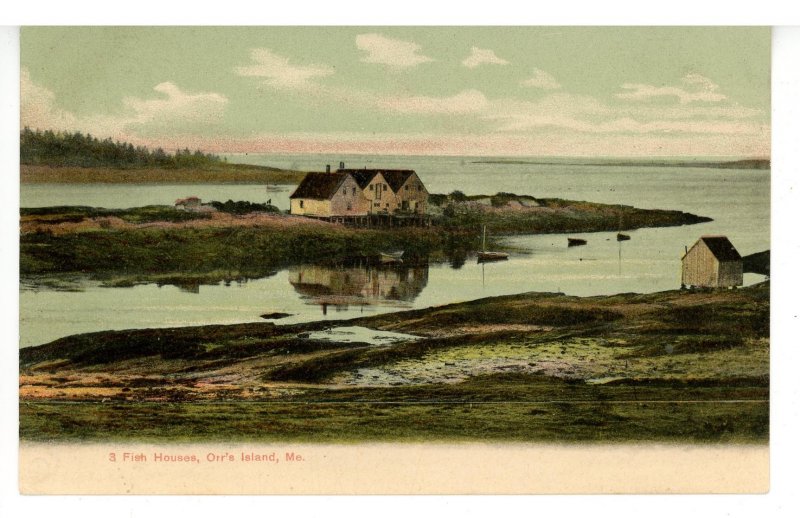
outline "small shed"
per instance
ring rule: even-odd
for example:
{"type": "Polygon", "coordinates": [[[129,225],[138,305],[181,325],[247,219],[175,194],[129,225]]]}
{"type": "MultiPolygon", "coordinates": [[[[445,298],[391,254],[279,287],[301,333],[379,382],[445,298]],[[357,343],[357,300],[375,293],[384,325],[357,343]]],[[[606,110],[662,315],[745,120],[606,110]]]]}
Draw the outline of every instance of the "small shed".
{"type": "Polygon", "coordinates": [[[741,286],[743,282],[743,264],[741,256],[726,236],[702,236],[692,247],[688,249],[682,259],[682,285],[692,287],[726,287],[741,286]]]}

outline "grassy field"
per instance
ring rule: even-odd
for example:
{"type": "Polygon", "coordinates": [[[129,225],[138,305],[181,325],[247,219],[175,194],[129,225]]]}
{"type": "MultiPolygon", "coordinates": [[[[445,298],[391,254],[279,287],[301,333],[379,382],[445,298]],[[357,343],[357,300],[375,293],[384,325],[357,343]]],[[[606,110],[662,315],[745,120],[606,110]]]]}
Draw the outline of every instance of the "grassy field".
{"type": "Polygon", "coordinates": [[[328,321],[277,327],[269,323],[103,332],[67,337],[46,345],[20,350],[20,437],[31,440],[276,441],[389,441],[488,440],[492,441],[766,443],[769,433],[769,283],[732,291],[681,291],[582,298],[553,294],[523,294],[364,318],[336,324],[410,333],[420,338],[379,345],[315,339],[313,332],[332,326],[328,321]]]}
{"type": "Polygon", "coordinates": [[[92,167],[32,165],[22,164],[20,180],[22,184],[49,183],[86,184],[92,183],[115,184],[145,184],[162,183],[169,184],[226,183],[249,184],[298,184],[306,174],[305,172],[285,170],[270,167],[240,164],[220,163],[210,164],[195,168],[130,168],[92,167]]]}

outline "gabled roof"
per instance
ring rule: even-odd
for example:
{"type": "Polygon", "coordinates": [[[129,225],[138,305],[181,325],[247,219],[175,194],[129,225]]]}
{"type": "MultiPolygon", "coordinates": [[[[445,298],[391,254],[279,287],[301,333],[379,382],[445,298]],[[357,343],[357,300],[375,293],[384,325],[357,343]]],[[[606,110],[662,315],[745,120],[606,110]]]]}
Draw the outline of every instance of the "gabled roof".
{"type": "Polygon", "coordinates": [[[390,187],[394,192],[398,192],[405,182],[414,174],[414,170],[390,170],[388,171],[383,171],[382,173],[390,187]]]}
{"type": "Polygon", "coordinates": [[[344,172],[351,175],[357,183],[362,190],[367,186],[378,173],[378,170],[368,170],[364,169],[360,170],[354,169],[339,169],[338,172],[344,172]]]}
{"type": "Polygon", "coordinates": [[[726,236],[701,236],[700,241],[704,242],[714,256],[721,262],[728,261],[736,261],[741,260],[741,256],[726,236]]]}
{"type": "Polygon", "coordinates": [[[356,181],[363,190],[377,174],[381,173],[387,183],[394,192],[398,192],[403,185],[416,171],[409,170],[373,169],[338,169],[337,172],[350,174],[356,181]]]}
{"type": "Polygon", "coordinates": [[[304,178],[293,193],[290,196],[290,198],[298,198],[323,200],[330,199],[337,191],[339,187],[347,177],[346,174],[339,172],[328,173],[310,172],[304,178]]]}

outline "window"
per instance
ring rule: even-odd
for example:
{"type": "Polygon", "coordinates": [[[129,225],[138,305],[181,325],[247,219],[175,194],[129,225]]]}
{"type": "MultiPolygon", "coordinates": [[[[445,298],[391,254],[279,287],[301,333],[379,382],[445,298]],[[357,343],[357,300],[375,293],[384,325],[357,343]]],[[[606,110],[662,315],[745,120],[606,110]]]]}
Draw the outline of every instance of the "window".
{"type": "Polygon", "coordinates": [[[304,207],[304,202],[305,201],[301,200],[299,202],[299,207],[302,208],[304,207]]]}
{"type": "Polygon", "coordinates": [[[374,185],[370,184],[369,186],[369,190],[372,190],[370,191],[374,190],[374,185]]]}
{"type": "Polygon", "coordinates": [[[348,202],[347,205],[347,210],[350,211],[352,210],[352,203],[348,202]]]}
{"type": "Polygon", "coordinates": [[[354,186],[352,189],[352,194],[354,197],[356,193],[356,189],[354,186]]]}
{"type": "Polygon", "coordinates": [[[418,187],[418,191],[422,192],[420,191],[422,191],[422,187],[420,184],[418,187]]]}
{"type": "Polygon", "coordinates": [[[383,184],[383,191],[386,191],[387,189],[387,184],[383,184]]]}
{"type": "Polygon", "coordinates": [[[407,191],[409,190],[409,186],[407,184],[405,187],[406,192],[407,191]]]}

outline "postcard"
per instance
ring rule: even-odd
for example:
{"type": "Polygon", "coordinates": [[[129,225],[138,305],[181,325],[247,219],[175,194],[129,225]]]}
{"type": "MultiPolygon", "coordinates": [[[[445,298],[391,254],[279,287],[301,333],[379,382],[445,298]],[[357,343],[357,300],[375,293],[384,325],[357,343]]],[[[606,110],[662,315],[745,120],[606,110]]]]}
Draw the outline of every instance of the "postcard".
{"type": "Polygon", "coordinates": [[[753,493],[769,491],[770,381],[771,29],[762,27],[299,27],[65,27],[23,27],[20,35],[19,480],[23,494],[408,494],[753,493]]]}

